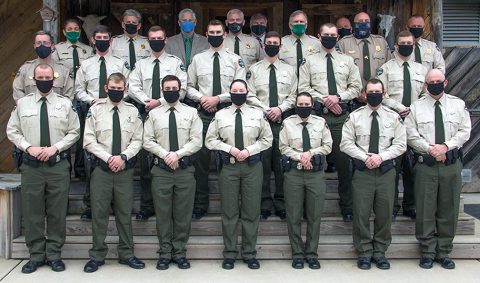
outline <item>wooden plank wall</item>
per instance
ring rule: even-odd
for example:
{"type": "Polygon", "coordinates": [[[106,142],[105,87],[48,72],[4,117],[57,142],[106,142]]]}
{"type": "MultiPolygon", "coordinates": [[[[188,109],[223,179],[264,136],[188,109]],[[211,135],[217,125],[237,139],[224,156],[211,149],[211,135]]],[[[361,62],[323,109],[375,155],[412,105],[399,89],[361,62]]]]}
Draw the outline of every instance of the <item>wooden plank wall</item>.
{"type": "Polygon", "coordinates": [[[40,15],[36,13],[41,7],[43,1],[33,0],[2,0],[0,3],[0,23],[2,27],[0,30],[0,53],[2,57],[8,59],[3,61],[0,70],[0,173],[10,172],[15,168],[11,157],[12,145],[6,136],[6,125],[10,116],[14,104],[12,96],[12,84],[15,74],[24,61],[35,57],[33,45],[33,34],[42,28],[42,21],[40,15]]]}

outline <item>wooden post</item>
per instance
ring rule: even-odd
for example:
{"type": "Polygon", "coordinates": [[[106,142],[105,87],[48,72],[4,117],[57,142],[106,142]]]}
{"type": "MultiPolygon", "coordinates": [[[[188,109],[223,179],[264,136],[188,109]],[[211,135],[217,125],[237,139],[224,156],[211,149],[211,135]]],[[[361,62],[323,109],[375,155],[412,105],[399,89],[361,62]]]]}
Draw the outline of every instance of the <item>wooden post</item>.
{"type": "Polygon", "coordinates": [[[431,3],[432,7],[432,11],[431,24],[433,31],[433,39],[439,48],[440,49],[444,48],[443,47],[443,5],[442,1],[434,0],[432,0],[431,3]]]}
{"type": "Polygon", "coordinates": [[[21,215],[20,186],[20,174],[0,174],[0,257],[9,258],[11,257],[11,250],[12,240],[16,237],[20,235],[21,229],[21,215]]]}

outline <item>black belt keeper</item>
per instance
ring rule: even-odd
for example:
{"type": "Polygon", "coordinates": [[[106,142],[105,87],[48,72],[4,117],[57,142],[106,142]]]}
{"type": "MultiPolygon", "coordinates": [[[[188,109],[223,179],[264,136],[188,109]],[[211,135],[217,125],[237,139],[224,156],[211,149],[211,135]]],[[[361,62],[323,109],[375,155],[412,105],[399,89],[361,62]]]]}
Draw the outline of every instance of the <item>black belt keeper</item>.
{"type": "Polygon", "coordinates": [[[49,167],[53,167],[54,166],[62,160],[66,159],[70,157],[70,149],[63,151],[55,154],[50,157],[48,161],[41,161],[37,160],[37,158],[25,152],[23,155],[23,163],[27,165],[32,167],[37,168],[41,165],[39,164],[44,164],[46,163],[49,167]]]}
{"type": "MultiPolygon", "coordinates": [[[[110,172],[113,173],[113,171],[109,169],[108,163],[99,158],[95,157],[92,154],[92,158],[93,164],[100,166],[100,168],[106,172],[110,172]]],[[[125,161],[125,168],[122,170],[120,171],[125,171],[134,168],[136,163],[137,157],[135,156],[129,159],[130,160],[125,161]]]]}
{"type": "MultiPolygon", "coordinates": [[[[179,159],[179,166],[181,169],[185,169],[193,165],[195,160],[196,160],[195,156],[186,156],[179,159]]],[[[174,172],[174,170],[167,165],[163,159],[155,155],[154,154],[153,163],[154,165],[169,172],[174,172]]]]}
{"type": "MultiPolygon", "coordinates": [[[[375,169],[379,169],[382,174],[384,174],[389,171],[395,167],[395,160],[392,159],[390,160],[383,161],[381,165],[377,168],[375,169]]],[[[364,161],[358,159],[352,158],[354,167],[354,170],[365,171],[365,170],[369,170],[364,161]]]]}

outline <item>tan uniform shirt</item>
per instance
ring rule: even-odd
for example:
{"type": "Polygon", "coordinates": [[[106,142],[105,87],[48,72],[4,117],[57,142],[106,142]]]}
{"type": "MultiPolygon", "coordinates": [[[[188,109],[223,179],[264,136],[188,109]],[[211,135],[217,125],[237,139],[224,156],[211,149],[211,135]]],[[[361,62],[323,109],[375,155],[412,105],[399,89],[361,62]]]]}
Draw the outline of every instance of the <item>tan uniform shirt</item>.
{"type": "MultiPolygon", "coordinates": [[[[83,143],[86,150],[106,162],[112,156],[113,126],[113,120],[114,106],[108,98],[106,102],[95,105],[90,108],[86,118],[85,125],[84,139],[83,143]]],[[[118,113],[120,122],[121,134],[121,154],[125,154],[128,160],[136,155],[142,147],[143,126],[141,118],[136,107],[129,103],[122,101],[118,105],[118,113]]]]}
{"type": "Polygon", "coordinates": [[[83,43],[78,41],[74,44],[69,41],[65,41],[59,43],[55,45],[55,50],[52,55],[54,60],[61,63],[69,69],[72,70],[73,66],[73,49],[74,51],[73,45],[77,46],[77,51],[80,64],[86,59],[95,54],[93,48],[83,43]]]}
{"type": "MultiPolygon", "coordinates": [[[[9,140],[17,146],[21,150],[25,152],[28,147],[32,146],[36,147],[40,146],[40,114],[42,102],[40,93],[36,92],[28,95],[18,100],[17,108],[12,112],[7,125],[6,132],[9,140]]],[[[47,107],[49,127],[50,139],[51,145],[56,147],[60,152],[68,149],[80,138],[80,125],[78,116],[72,107],[72,103],[68,98],[52,92],[47,97],[47,107]]]]}
{"type": "MultiPolygon", "coordinates": [[[[303,141],[302,134],[303,130],[302,119],[297,115],[293,115],[284,120],[279,135],[280,136],[279,147],[282,154],[294,160],[299,161],[301,160],[301,155],[303,152],[303,141]]],[[[309,151],[312,155],[327,155],[331,153],[333,142],[330,131],[324,118],[313,115],[310,115],[307,119],[307,130],[309,134],[311,147],[309,151]]]]}
{"type": "MultiPolygon", "coordinates": [[[[430,144],[435,144],[435,100],[428,94],[412,104],[409,114],[406,119],[408,141],[408,145],[412,147],[415,151],[422,154],[428,153],[430,144]]],[[[445,131],[445,142],[449,150],[462,147],[470,138],[471,126],[471,122],[469,114],[464,101],[452,95],[445,94],[439,99],[445,131]]]]}
{"type": "MultiPolygon", "coordinates": [[[[340,145],[340,150],[353,158],[365,161],[368,157],[369,150],[372,115],[373,110],[368,105],[360,108],[350,114],[348,119],[344,123],[342,131],[342,139],[340,145]]],[[[377,118],[379,126],[379,154],[383,161],[391,160],[403,154],[406,150],[406,128],[400,121],[400,117],[397,113],[390,109],[381,105],[377,110],[378,115],[377,118]]]]}
{"type": "MultiPolygon", "coordinates": [[[[129,77],[129,91],[128,93],[131,98],[142,104],[145,104],[145,100],[152,98],[152,78],[156,57],[152,55],[137,62],[135,68],[131,73],[129,77]]],[[[161,90],[161,83],[163,78],[168,75],[175,75],[180,79],[181,83],[180,98],[183,99],[186,93],[187,83],[187,75],[185,66],[178,57],[163,52],[159,58],[158,56],[159,64],[159,69],[160,95],[163,97],[161,90]]]]}
{"type": "MultiPolygon", "coordinates": [[[[188,70],[188,78],[187,97],[198,103],[202,96],[212,96],[213,84],[213,74],[214,52],[212,49],[208,49],[194,56],[188,70]]],[[[224,48],[219,51],[220,74],[221,80],[222,92],[219,96],[221,102],[230,102],[230,96],[229,91],[231,82],[235,79],[246,79],[246,74],[245,65],[241,57],[224,48]]]]}
{"type": "MultiPolygon", "coordinates": [[[[247,98],[248,103],[257,107],[265,111],[270,109],[270,93],[269,84],[270,80],[271,64],[265,59],[251,66],[247,74],[247,83],[249,92],[247,98]]],[[[276,76],[278,97],[278,107],[284,112],[294,107],[296,97],[297,85],[297,77],[295,68],[281,60],[277,59],[273,64],[276,76]]]]}
{"type": "MultiPolygon", "coordinates": [[[[383,98],[382,104],[387,106],[400,113],[405,107],[402,103],[403,97],[404,75],[404,67],[403,65],[404,61],[398,58],[390,60],[377,70],[377,77],[383,82],[387,96],[383,98]]],[[[418,63],[412,61],[408,61],[411,85],[411,101],[412,103],[417,100],[423,94],[425,78],[427,73],[425,67],[418,63]]]]}
{"type": "MultiPolygon", "coordinates": [[[[308,92],[317,100],[323,103],[323,97],[329,95],[327,73],[327,54],[323,49],[319,52],[311,55],[306,58],[304,64],[300,67],[299,74],[298,92],[308,92]]],[[[346,55],[339,53],[335,50],[331,52],[337,90],[342,102],[345,102],[357,97],[361,91],[362,85],[359,71],[352,58],[346,55]]]]}
{"type": "MultiPolygon", "coordinates": [[[[130,63],[130,48],[129,50],[130,42],[130,37],[124,34],[120,34],[122,35],[112,36],[111,51],[113,55],[118,57],[129,63],[130,63]]],[[[135,49],[136,61],[138,62],[139,60],[150,56],[151,51],[149,43],[147,37],[139,35],[133,37],[134,49],[135,49]]]]}
{"type": "Polygon", "coordinates": [[[243,60],[247,68],[259,61],[264,57],[261,51],[262,49],[258,41],[254,38],[249,35],[244,35],[246,34],[240,33],[235,36],[233,33],[229,33],[226,37],[224,41],[224,48],[227,48],[230,52],[234,53],[235,39],[236,36],[239,38],[239,46],[240,56],[243,60]]]}
{"type": "MultiPolygon", "coordinates": [[[[293,35],[289,35],[282,37],[282,45],[281,49],[279,53],[279,58],[283,60],[287,63],[296,68],[297,66],[297,44],[296,42],[297,38],[293,35]]],[[[303,34],[300,39],[302,46],[303,58],[305,58],[309,55],[313,54],[321,50],[321,45],[319,39],[315,37],[309,35],[303,34]]]]}
{"type": "MultiPolygon", "coordinates": [[[[243,138],[245,149],[247,149],[250,155],[255,155],[271,147],[272,145],[273,137],[270,126],[264,116],[263,112],[249,105],[245,104],[240,108],[241,110],[243,131],[243,138]]],[[[205,146],[211,150],[221,150],[228,153],[230,152],[231,148],[235,146],[235,130],[236,106],[231,106],[218,111],[215,115],[215,117],[210,124],[205,139],[205,146]]]]}
{"type": "MultiPolygon", "coordinates": [[[[75,82],[75,96],[78,100],[90,103],[95,99],[99,99],[99,88],[100,66],[101,62],[100,57],[97,53],[83,62],[77,73],[77,76],[75,82]]],[[[122,73],[127,79],[129,74],[128,63],[121,59],[108,53],[108,54],[104,56],[105,60],[107,79],[110,74],[119,72],[122,73]]]]}
{"type": "MultiPolygon", "coordinates": [[[[184,104],[177,102],[174,107],[175,119],[177,127],[178,144],[179,148],[175,153],[181,158],[187,156],[191,156],[201,149],[202,145],[202,135],[203,125],[201,120],[198,115],[197,110],[184,104]]],[[[172,107],[167,104],[162,105],[150,111],[144,125],[143,148],[157,156],[164,159],[170,151],[169,136],[169,126],[170,108],[172,107]]]]}
{"type": "MultiPolygon", "coordinates": [[[[384,37],[377,35],[371,35],[365,39],[368,43],[369,54],[371,75],[370,79],[376,77],[376,70],[392,58],[392,54],[384,37]]],[[[354,59],[354,63],[358,66],[362,80],[362,85],[365,85],[366,81],[364,77],[364,61],[363,50],[364,44],[362,39],[357,39],[352,34],[341,39],[338,43],[339,48],[342,53],[351,57],[354,59]]]]}
{"type": "MultiPolygon", "coordinates": [[[[416,44],[420,46],[420,52],[422,61],[422,65],[427,69],[427,72],[435,68],[441,70],[445,75],[446,68],[444,59],[442,53],[438,47],[434,42],[421,38],[416,44]]],[[[410,59],[411,61],[415,61],[415,53],[414,51],[410,59]]]]}
{"type": "MultiPolygon", "coordinates": [[[[13,97],[15,101],[23,97],[28,94],[37,92],[36,83],[34,79],[34,70],[40,63],[38,58],[33,60],[25,62],[20,68],[17,73],[13,83],[13,97]]],[[[50,59],[47,64],[53,67],[54,77],[53,92],[57,93],[73,100],[74,96],[74,91],[73,72],[71,73],[69,69],[62,64],[50,59]]]]}

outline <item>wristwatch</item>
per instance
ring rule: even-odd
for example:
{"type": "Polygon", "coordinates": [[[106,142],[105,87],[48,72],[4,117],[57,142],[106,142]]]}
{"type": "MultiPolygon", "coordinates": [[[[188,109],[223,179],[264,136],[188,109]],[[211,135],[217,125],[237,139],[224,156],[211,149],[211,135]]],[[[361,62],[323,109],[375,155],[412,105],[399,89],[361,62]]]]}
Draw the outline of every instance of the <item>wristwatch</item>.
{"type": "Polygon", "coordinates": [[[120,154],[121,159],[125,161],[127,161],[127,156],[124,154],[120,154]]]}

